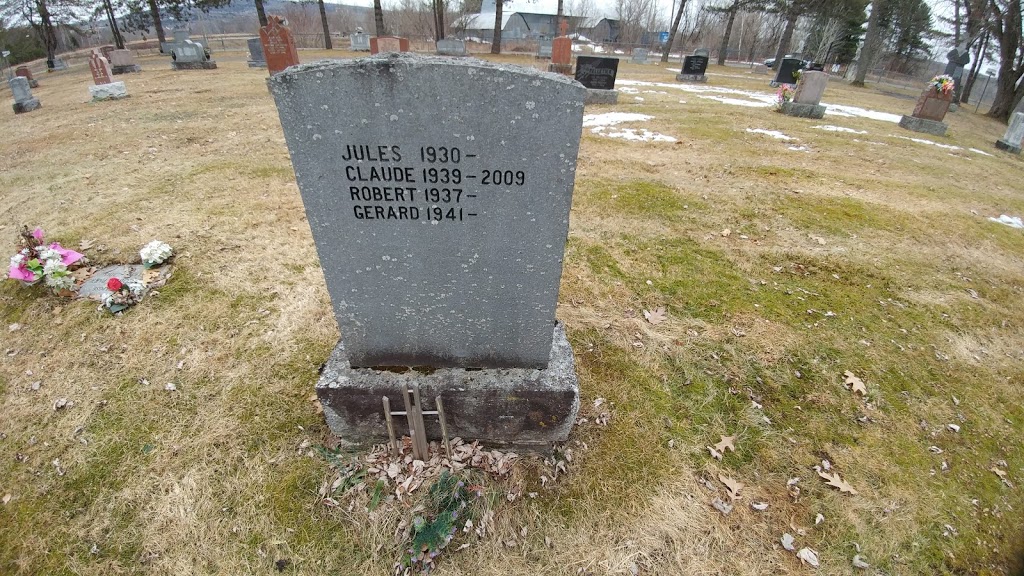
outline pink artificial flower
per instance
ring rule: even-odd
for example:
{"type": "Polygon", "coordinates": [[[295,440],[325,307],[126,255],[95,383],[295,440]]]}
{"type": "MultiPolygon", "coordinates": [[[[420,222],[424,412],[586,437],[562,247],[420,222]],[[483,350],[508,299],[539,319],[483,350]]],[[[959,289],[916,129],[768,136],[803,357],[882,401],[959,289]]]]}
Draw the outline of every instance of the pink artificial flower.
{"type": "Polygon", "coordinates": [[[83,258],[83,254],[67,249],[63,248],[60,244],[55,242],[50,245],[50,248],[62,255],[62,262],[65,266],[69,266],[83,258]]]}
{"type": "Polygon", "coordinates": [[[44,236],[44,232],[41,228],[37,227],[32,233],[33,237],[37,240],[42,240],[44,236]]]}
{"type": "Polygon", "coordinates": [[[34,273],[26,268],[24,265],[20,266],[16,266],[12,265],[9,269],[9,277],[15,280],[19,280],[27,282],[33,282],[37,279],[34,273]]]}

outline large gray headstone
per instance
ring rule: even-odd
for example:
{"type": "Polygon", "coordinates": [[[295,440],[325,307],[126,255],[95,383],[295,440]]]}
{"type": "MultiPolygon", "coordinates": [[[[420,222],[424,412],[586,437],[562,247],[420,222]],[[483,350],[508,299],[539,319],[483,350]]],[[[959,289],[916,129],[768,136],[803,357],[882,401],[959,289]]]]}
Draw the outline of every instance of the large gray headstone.
{"type": "Polygon", "coordinates": [[[631,61],[638,64],[645,64],[647,60],[649,53],[647,49],[638,48],[634,48],[632,52],[632,56],[631,61]]]}
{"type": "Polygon", "coordinates": [[[33,98],[28,80],[26,78],[19,76],[14,76],[9,81],[9,85],[12,91],[12,94],[16,103],[24,103],[32,100],[33,98]]]}
{"type": "Polygon", "coordinates": [[[1024,142],[1024,113],[1017,112],[1012,114],[1008,127],[1002,139],[998,140],[996,144],[997,148],[1019,154],[1021,153],[1022,140],[1024,142]]]}
{"type": "Polygon", "coordinates": [[[252,68],[259,67],[266,67],[266,62],[261,41],[259,37],[256,37],[247,39],[247,43],[249,54],[248,66],[252,68]]]}
{"type": "Polygon", "coordinates": [[[187,40],[183,43],[173,48],[176,61],[181,63],[200,62],[205,61],[205,52],[203,46],[190,40],[187,40]]]}
{"type": "Polygon", "coordinates": [[[828,77],[827,73],[820,71],[803,71],[800,76],[793,98],[793,102],[800,104],[806,104],[819,105],[828,82],[828,77]]]}
{"type": "Polygon", "coordinates": [[[469,55],[464,41],[457,39],[441,39],[436,41],[436,47],[438,55],[453,56],[464,56],[469,55]]]}
{"type": "Polygon", "coordinates": [[[370,36],[362,32],[355,32],[350,37],[350,49],[353,51],[370,51],[370,36]]]}
{"type": "Polygon", "coordinates": [[[353,366],[424,366],[481,368],[546,367],[551,353],[555,313],[581,129],[585,88],[567,78],[524,68],[475,60],[393,54],[355,60],[327,61],[293,67],[269,79],[349,362],[353,366]]]}

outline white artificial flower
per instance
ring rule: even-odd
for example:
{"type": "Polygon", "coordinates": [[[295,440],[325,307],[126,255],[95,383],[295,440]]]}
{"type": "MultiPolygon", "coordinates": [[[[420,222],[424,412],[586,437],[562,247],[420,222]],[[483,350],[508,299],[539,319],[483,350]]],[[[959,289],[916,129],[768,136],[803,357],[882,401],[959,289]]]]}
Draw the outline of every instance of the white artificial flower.
{"type": "Polygon", "coordinates": [[[153,240],[140,250],[140,255],[145,265],[150,266],[158,265],[166,261],[173,253],[171,246],[158,240],[153,240]]]}
{"type": "Polygon", "coordinates": [[[11,267],[20,268],[22,264],[26,261],[26,256],[23,252],[16,254],[10,258],[10,263],[11,267]]]}
{"type": "Polygon", "coordinates": [[[66,274],[67,268],[60,259],[55,260],[51,259],[46,259],[43,269],[44,275],[49,276],[53,275],[62,276],[66,274]]]}
{"type": "Polygon", "coordinates": [[[39,259],[48,261],[55,261],[60,262],[62,261],[62,257],[60,253],[48,247],[37,247],[37,254],[39,259]]]}

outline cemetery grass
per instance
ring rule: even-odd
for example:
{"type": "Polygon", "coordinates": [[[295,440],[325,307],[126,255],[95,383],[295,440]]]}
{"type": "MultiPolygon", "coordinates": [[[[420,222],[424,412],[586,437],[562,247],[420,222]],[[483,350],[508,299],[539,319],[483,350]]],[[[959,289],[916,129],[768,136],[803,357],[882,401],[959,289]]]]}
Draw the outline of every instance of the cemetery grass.
{"type": "MultiPolygon", "coordinates": [[[[584,132],[559,308],[577,356],[585,422],[572,433],[569,472],[542,487],[543,464],[525,458],[511,479],[486,483],[496,518],[492,536],[443,559],[438,574],[753,574],[806,572],[778,540],[786,531],[819,554],[822,574],[851,574],[856,553],[882,574],[1007,574],[1021,550],[1022,408],[1022,232],[987,221],[987,216],[1024,214],[1019,160],[992,149],[1003,127],[963,110],[949,119],[951,151],[907,140],[895,124],[861,118],[792,119],[761,109],[725,105],[669,88],[650,88],[656,93],[622,94],[615,110],[652,115],[641,127],[673,136],[679,143],[631,143],[584,132]],[[859,493],[846,495],[826,486],[812,468],[826,460],[859,493]],[[714,497],[729,502],[720,474],[746,484],[728,516],[709,506],[714,497]],[[789,143],[744,131],[749,128],[779,129],[811,152],[790,151],[789,143]],[[737,449],[716,461],[706,449],[732,435],[737,449]],[[864,380],[865,397],[843,387],[845,370],[864,380]],[[855,136],[813,129],[821,123],[869,131],[855,136]],[[651,325],[643,315],[664,306],[667,320],[651,325]],[[514,485],[538,497],[503,500],[514,485]],[[798,500],[787,493],[787,480],[800,477],[798,500]],[[593,422],[605,410],[612,416],[606,427],[593,422]]],[[[21,224],[38,225],[66,245],[94,242],[86,254],[96,263],[134,261],[140,246],[157,237],[178,250],[170,283],[122,318],[97,311],[95,303],[64,300],[6,282],[0,284],[4,341],[0,381],[0,498],[0,574],[271,574],[280,559],[293,574],[382,574],[400,554],[392,533],[408,511],[390,503],[368,514],[357,495],[353,509],[322,507],[317,490],[333,473],[313,449],[329,440],[311,388],[338,335],[264,73],[225,57],[216,71],[170,72],[164,59],[148,58],[142,75],[126,76],[129,100],[87,105],[87,70],[43,77],[36,93],[45,107],[24,116],[2,115],[0,233],[11,252],[21,224]],[[75,405],[54,411],[60,397],[75,405]]],[[[912,104],[872,90],[832,83],[825,101],[901,114],[912,104]]],[[[746,78],[742,68],[711,68],[711,83],[767,92],[765,77],[746,78]]],[[[671,83],[673,74],[661,67],[624,64],[619,77],[671,83]]]]}

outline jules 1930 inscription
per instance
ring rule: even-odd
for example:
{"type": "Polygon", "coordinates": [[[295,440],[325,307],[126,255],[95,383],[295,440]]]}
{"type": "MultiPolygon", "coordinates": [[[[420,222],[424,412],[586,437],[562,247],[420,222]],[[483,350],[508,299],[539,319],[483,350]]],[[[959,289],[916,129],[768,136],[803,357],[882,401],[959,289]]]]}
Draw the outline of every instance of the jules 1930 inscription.
{"type": "Polygon", "coordinates": [[[478,199],[486,199],[487,187],[502,186],[504,190],[524,186],[527,180],[526,171],[481,167],[477,155],[458,147],[440,146],[421,146],[411,155],[403,151],[400,145],[382,144],[345,146],[340,159],[345,162],[344,175],[350,181],[342,195],[352,203],[352,214],[356,220],[397,220],[443,222],[460,222],[478,216],[478,199]]]}

